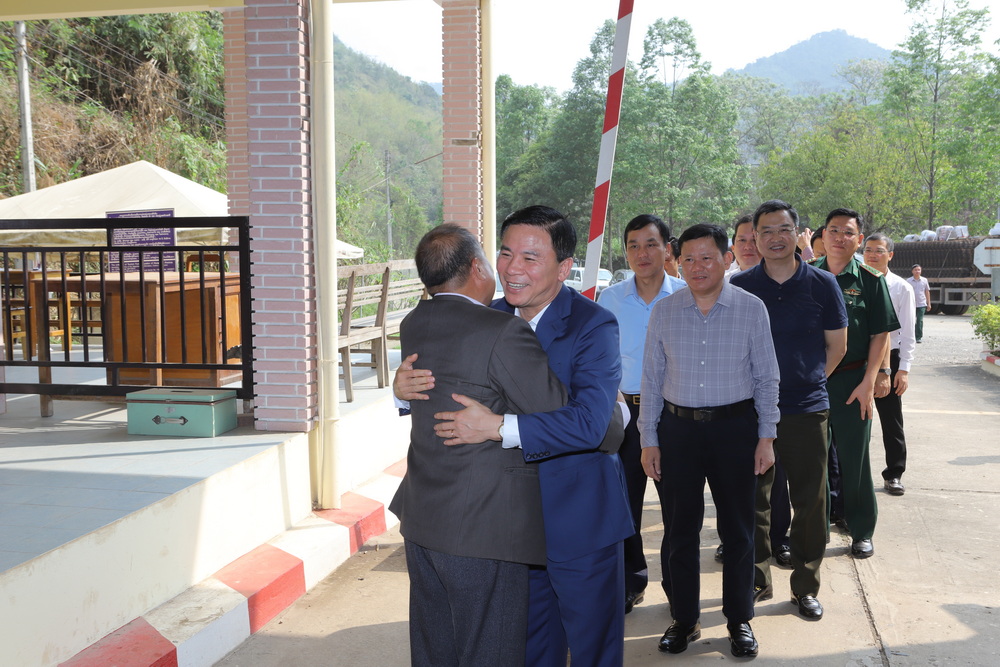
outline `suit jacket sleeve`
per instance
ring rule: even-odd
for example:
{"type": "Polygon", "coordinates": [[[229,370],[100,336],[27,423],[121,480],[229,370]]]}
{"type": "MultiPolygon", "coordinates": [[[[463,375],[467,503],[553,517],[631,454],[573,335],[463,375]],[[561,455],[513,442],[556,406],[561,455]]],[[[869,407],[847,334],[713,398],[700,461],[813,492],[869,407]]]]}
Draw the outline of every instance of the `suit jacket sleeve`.
{"type": "Polygon", "coordinates": [[[608,426],[616,409],[616,399],[621,373],[621,362],[617,321],[609,311],[602,308],[595,311],[576,336],[550,345],[547,351],[550,364],[559,371],[561,366],[564,370],[558,374],[565,381],[568,377],[569,404],[558,410],[518,418],[522,447],[526,460],[535,461],[564,454],[598,449],[608,432],[608,426]]]}
{"type": "Polygon", "coordinates": [[[489,379],[513,414],[524,415],[534,412],[546,412],[556,410],[566,405],[567,397],[566,389],[549,366],[547,356],[540,346],[537,338],[528,324],[519,318],[511,318],[504,331],[497,339],[497,348],[491,358],[488,370],[489,379]]]}

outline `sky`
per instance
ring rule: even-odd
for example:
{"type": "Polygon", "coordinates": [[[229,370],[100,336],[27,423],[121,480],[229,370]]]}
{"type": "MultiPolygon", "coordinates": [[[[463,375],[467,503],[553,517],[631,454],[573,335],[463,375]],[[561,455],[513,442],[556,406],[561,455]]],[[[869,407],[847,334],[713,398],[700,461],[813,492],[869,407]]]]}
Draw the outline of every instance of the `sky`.
{"type": "MultiPolygon", "coordinates": [[[[816,3],[800,0],[689,0],[682,2],[666,0],[634,0],[628,57],[638,61],[646,28],[656,19],[676,16],[690,22],[703,60],[711,63],[713,74],[740,68],[757,59],[778,53],[818,33],[838,29],[891,50],[906,38],[912,17],[905,13],[905,0],[842,0],[816,3]]],[[[572,71],[578,61],[589,54],[589,43],[604,20],[616,20],[619,0],[494,0],[494,75],[509,74],[516,84],[550,86],[561,92],[571,87],[572,71]]],[[[368,2],[339,2],[333,4],[334,31],[344,43],[418,81],[437,82],[441,80],[440,6],[432,0],[396,0],[368,2]]],[[[984,41],[991,44],[1000,37],[1000,0],[969,0],[972,8],[990,7],[992,21],[984,41]]],[[[996,45],[988,49],[997,54],[996,45]]]]}

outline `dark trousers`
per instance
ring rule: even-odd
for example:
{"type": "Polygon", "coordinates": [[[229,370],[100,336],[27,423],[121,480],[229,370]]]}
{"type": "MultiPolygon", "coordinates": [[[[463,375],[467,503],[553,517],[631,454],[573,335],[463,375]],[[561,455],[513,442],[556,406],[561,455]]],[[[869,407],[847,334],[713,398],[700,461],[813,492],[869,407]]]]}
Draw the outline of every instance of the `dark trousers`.
{"type": "MultiPolygon", "coordinates": [[[[790,582],[792,593],[799,595],[817,595],[820,587],[820,567],[825,550],[829,523],[828,518],[826,482],[827,476],[827,448],[828,410],[819,412],[791,415],[782,415],[774,445],[775,454],[787,473],[788,492],[793,510],[791,521],[790,546],[793,571],[790,582]]],[[[758,479],[756,509],[755,550],[755,585],[766,586],[771,584],[769,527],[772,511],[767,501],[775,495],[769,491],[776,476],[772,468],[758,479]]]]}
{"type": "Polygon", "coordinates": [[[833,374],[828,381],[828,389],[830,404],[829,430],[830,436],[835,443],[840,470],[840,485],[845,517],[853,540],[870,539],[873,535],[877,520],[878,511],[869,461],[869,449],[871,418],[862,420],[857,400],[847,405],[846,400],[864,377],[865,369],[860,368],[833,374]]]}
{"type": "Polygon", "coordinates": [[[725,557],[723,565],[723,612],[730,623],[747,622],[753,617],[752,590],[754,573],[753,560],[754,496],[755,492],[754,455],[758,439],[756,414],[751,410],[739,416],[707,422],[697,422],[680,418],[664,409],[658,427],[670,437],[660,437],[661,465],[666,494],[672,499],[668,544],[671,587],[671,606],[675,620],[682,625],[691,625],[700,618],[700,537],[704,516],[704,487],[707,479],[716,506],[718,521],[725,537],[725,557]]]}
{"type": "Polygon", "coordinates": [[[624,610],[623,543],[617,542],[594,552],[565,562],[548,561],[546,568],[531,568],[526,655],[523,659],[529,667],[566,667],[568,651],[575,667],[616,667],[624,664],[624,610]]]}
{"type": "Polygon", "coordinates": [[[828,427],[828,505],[831,521],[834,516],[840,517],[844,517],[844,508],[843,497],[841,493],[841,482],[840,467],[835,440],[828,427]]]}
{"type": "Polygon", "coordinates": [[[892,349],[890,356],[891,380],[893,386],[887,396],[875,399],[875,405],[879,415],[885,452],[886,467],[882,472],[883,480],[901,478],[906,468],[906,444],[905,440],[901,397],[895,393],[894,388],[897,373],[899,369],[900,358],[899,349],[892,349]]]}
{"type": "Polygon", "coordinates": [[[529,584],[528,565],[493,560],[450,555],[424,548],[410,541],[404,541],[410,584],[409,620],[411,664],[418,667],[467,666],[489,666],[504,667],[524,664],[529,584]]]}
{"type": "Polygon", "coordinates": [[[768,534],[771,552],[777,551],[779,547],[789,545],[789,538],[788,533],[792,518],[789,494],[787,473],[782,462],[776,459],[773,469],[773,483],[770,490],[770,528],[768,534]]]}
{"type": "Polygon", "coordinates": [[[635,534],[624,541],[624,571],[626,592],[643,592],[648,584],[648,568],[644,553],[640,529],[644,499],[648,478],[642,467],[640,437],[637,425],[639,407],[632,399],[632,395],[626,396],[631,418],[625,430],[624,439],[618,454],[623,467],[633,524],[636,530],[635,534]]]}
{"type": "Polygon", "coordinates": [[[923,334],[923,322],[925,313],[927,309],[926,307],[917,307],[915,315],[915,338],[918,342],[922,340],[923,334]]]}

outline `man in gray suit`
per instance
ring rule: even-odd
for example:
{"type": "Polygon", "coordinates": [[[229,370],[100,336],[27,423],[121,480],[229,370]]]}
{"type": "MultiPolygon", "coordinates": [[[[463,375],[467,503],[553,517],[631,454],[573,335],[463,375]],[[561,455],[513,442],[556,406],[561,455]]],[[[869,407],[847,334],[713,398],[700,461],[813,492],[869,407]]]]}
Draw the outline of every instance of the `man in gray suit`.
{"type": "Polygon", "coordinates": [[[556,410],[566,404],[566,390],[549,368],[547,357],[525,320],[488,307],[495,288],[494,274],[477,240],[468,231],[454,225],[442,225],[428,232],[418,244],[415,257],[419,276],[433,298],[420,302],[401,324],[402,356],[420,350],[416,368],[433,368],[436,388],[425,401],[413,401],[411,437],[406,474],[389,508],[400,519],[410,580],[410,632],[411,660],[413,665],[515,665],[524,663],[529,573],[527,564],[545,564],[544,534],[537,467],[525,463],[520,449],[502,449],[500,441],[449,447],[434,432],[435,412],[460,409],[451,394],[465,394],[499,414],[523,414],[556,410]]]}

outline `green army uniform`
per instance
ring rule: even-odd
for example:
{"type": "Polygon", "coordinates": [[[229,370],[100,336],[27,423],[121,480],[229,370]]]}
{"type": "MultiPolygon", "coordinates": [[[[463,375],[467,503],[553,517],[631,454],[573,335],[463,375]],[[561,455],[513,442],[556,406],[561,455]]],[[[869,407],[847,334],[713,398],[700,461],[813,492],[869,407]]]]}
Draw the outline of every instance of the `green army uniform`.
{"type": "MultiPolygon", "coordinates": [[[[855,401],[848,405],[846,401],[865,376],[871,336],[896,330],[900,326],[891,302],[886,281],[880,272],[853,258],[836,279],[843,293],[848,317],[848,336],[847,351],[839,366],[829,378],[827,386],[830,400],[829,439],[835,443],[840,464],[845,519],[854,541],[871,539],[876,525],[878,511],[869,459],[869,445],[872,418],[861,420],[859,403],[855,401]]],[[[812,263],[818,268],[829,271],[826,256],[812,263]]]]}

